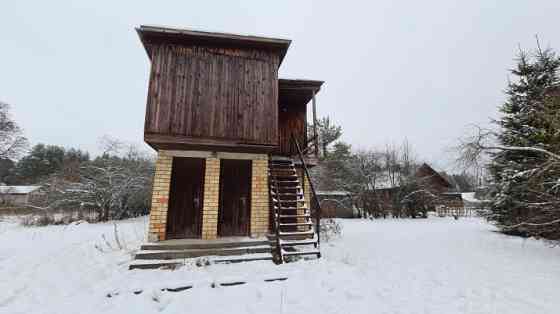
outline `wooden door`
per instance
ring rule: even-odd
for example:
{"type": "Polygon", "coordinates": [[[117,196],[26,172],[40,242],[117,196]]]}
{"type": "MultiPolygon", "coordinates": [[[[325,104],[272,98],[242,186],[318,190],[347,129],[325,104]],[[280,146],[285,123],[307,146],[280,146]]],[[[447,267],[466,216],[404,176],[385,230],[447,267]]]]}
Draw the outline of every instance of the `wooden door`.
{"type": "Polygon", "coordinates": [[[218,222],[218,236],[249,236],[250,216],[251,175],[252,163],[248,160],[238,160],[222,159],[220,169],[220,196],[218,222]]]}
{"type": "Polygon", "coordinates": [[[288,105],[279,105],[279,144],[276,153],[287,156],[292,156],[297,154],[297,150],[295,146],[292,142],[292,135],[294,135],[298,141],[301,148],[303,149],[306,144],[307,137],[306,134],[307,129],[306,126],[306,118],[305,105],[301,106],[295,105],[290,106],[288,105]]]}
{"type": "Polygon", "coordinates": [[[167,222],[167,238],[171,239],[176,238],[200,238],[201,234],[202,218],[203,192],[205,160],[200,158],[189,158],[173,157],[171,183],[169,198],[169,204],[167,222]]]}

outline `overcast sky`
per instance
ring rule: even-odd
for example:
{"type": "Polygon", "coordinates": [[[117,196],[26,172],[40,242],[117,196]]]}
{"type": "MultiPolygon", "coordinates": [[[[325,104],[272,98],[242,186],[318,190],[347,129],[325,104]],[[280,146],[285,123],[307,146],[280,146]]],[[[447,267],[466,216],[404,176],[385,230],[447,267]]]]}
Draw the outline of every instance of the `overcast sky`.
{"type": "Polygon", "coordinates": [[[14,117],[24,129],[32,144],[41,142],[85,149],[97,154],[99,138],[106,134],[131,142],[142,143],[149,65],[149,61],[134,30],[139,24],[154,24],[285,38],[293,39],[292,45],[280,69],[281,77],[326,80],[318,99],[318,115],[328,115],[344,128],[344,140],[358,148],[379,147],[408,138],[421,159],[430,161],[440,168],[449,168],[450,156],[445,152],[471,123],[485,124],[498,113],[496,108],[504,99],[503,90],[519,44],[525,49],[535,47],[534,35],[538,34],[543,45],[559,49],[560,1],[474,1],[308,1],[87,1],[43,1],[1,0],[0,8],[0,100],[11,104],[14,117]]]}

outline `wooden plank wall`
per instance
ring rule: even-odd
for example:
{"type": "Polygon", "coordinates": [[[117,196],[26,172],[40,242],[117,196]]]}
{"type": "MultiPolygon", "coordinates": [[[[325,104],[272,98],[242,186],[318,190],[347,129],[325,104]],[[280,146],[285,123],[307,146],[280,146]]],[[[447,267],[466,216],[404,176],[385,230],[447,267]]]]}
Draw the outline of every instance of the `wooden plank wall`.
{"type": "Polygon", "coordinates": [[[278,90],[277,71],[280,57],[277,53],[249,49],[184,46],[169,44],[150,46],[152,65],[145,123],[145,134],[152,134],[224,140],[233,144],[238,143],[270,145],[276,145],[278,140],[278,90]]]}

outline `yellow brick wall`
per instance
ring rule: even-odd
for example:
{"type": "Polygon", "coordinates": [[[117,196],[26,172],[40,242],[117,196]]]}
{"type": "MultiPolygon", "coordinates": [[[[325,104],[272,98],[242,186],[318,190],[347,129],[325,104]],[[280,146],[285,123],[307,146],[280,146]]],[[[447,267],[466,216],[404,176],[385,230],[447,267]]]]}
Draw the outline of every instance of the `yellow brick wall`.
{"type": "Polygon", "coordinates": [[[263,154],[260,158],[252,160],[252,170],[251,193],[251,218],[250,235],[253,237],[258,237],[266,235],[269,230],[269,198],[268,175],[268,156],[263,154]]]}
{"type": "MultiPolygon", "coordinates": [[[[166,239],[166,227],[173,155],[168,151],[160,151],[157,158],[152,198],[152,204],[150,213],[149,236],[149,241],[160,241],[166,239]]],[[[252,166],[251,191],[251,213],[250,236],[257,237],[266,235],[269,230],[269,198],[268,175],[268,155],[251,154],[252,166]]],[[[217,231],[219,204],[219,193],[220,159],[215,157],[207,157],[205,165],[203,206],[202,217],[202,239],[217,239],[217,231]]]]}
{"type": "Polygon", "coordinates": [[[220,166],[220,159],[216,158],[206,158],[204,182],[203,210],[202,217],[203,222],[202,225],[202,239],[215,239],[217,235],[218,208],[219,204],[219,188],[220,166]]]}
{"type": "Polygon", "coordinates": [[[165,240],[166,234],[166,229],[167,215],[172,164],[173,157],[169,156],[162,152],[160,152],[157,159],[153,185],[152,201],[150,213],[149,233],[148,236],[149,241],[158,241],[165,240]]]}

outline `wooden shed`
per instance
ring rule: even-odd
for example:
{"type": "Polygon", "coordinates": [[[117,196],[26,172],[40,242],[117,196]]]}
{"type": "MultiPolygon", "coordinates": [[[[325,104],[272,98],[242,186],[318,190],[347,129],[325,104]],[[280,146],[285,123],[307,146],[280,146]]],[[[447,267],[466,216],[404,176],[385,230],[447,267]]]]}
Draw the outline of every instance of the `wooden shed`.
{"type": "Polygon", "coordinates": [[[158,152],[150,221],[150,241],[160,241],[179,238],[212,239],[227,237],[249,237],[256,238],[274,235],[279,238],[284,236],[319,239],[315,229],[320,217],[320,208],[312,212],[309,204],[316,201],[306,168],[313,166],[318,149],[315,124],[316,120],[316,95],[324,82],[316,80],[278,79],[278,70],[292,41],[285,39],[199,31],[155,26],[139,26],[137,31],[151,62],[145,119],[144,140],[158,152]],[[313,106],[313,118],[307,119],[308,104],[313,106]],[[312,139],[308,138],[308,123],[313,126],[312,139]]]}

